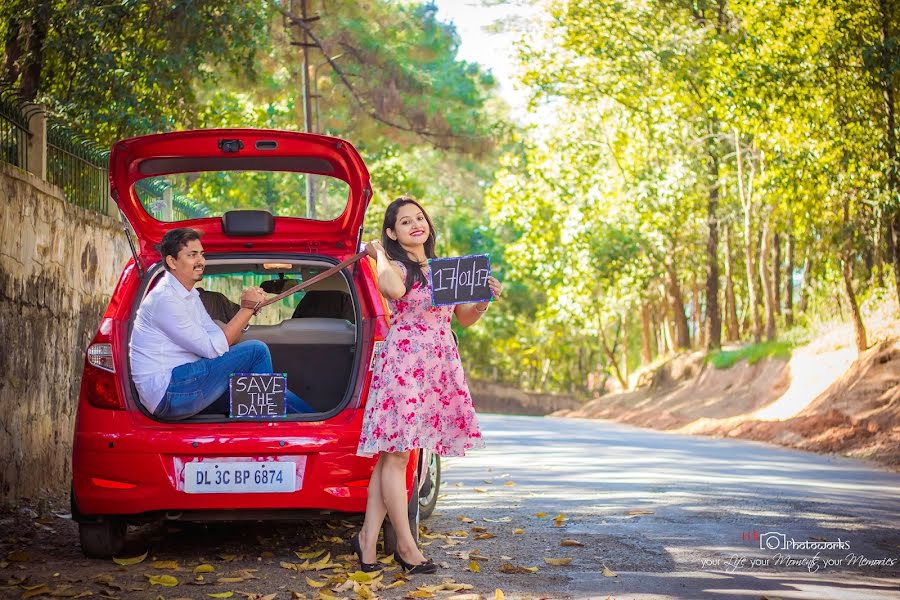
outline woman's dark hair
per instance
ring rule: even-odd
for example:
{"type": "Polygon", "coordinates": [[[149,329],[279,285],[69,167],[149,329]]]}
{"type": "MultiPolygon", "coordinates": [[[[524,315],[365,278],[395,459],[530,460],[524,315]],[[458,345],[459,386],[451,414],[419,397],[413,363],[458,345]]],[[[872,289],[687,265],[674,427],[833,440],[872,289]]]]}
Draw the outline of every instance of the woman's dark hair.
{"type": "Polygon", "coordinates": [[[401,196],[392,201],[386,210],[382,228],[382,243],[388,257],[402,263],[407,271],[405,285],[408,294],[417,281],[423,286],[427,285],[427,280],[418,262],[409,256],[397,240],[390,238],[387,233],[388,228],[396,231],[396,223],[399,210],[405,205],[412,204],[421,210],[429,226],[429,235],[424,244],[425,258],[435,258],[435,231],[434,226],[428,214],[418,201],[408,196],[401,196]]]}
{"type": "Polygon", "coordinates": [[[165,268],[169,269],[166,259],[167,256],[172,256],[177,259],[178,252],[187,245],[189,241],[200,240],[202,234],[197,230],[190,228],[177,228],[166,232],[161,241],[156,247],[162,257],[165,268]]]}

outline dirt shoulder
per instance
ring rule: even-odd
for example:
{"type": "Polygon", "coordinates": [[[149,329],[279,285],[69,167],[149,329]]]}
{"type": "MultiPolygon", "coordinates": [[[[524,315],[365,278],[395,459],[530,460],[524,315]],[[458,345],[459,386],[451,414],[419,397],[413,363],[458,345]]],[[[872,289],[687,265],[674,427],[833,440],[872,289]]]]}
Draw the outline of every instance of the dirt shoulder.
{"type": "Polygon", "coordinates": [[[896,470],[900,470],[900,336],[897,323],[889,323],[877,331],[876,343],[859,356],[846,342],[848,332],[839,327],[819,337],[811,344],[795,349],[790,360],[768,358],[751,365],[744,360],[727,369],[717,370],[706,362],[702,353],[679,355],[640,375],[636,391],[603,396],[576,409],[555,411],[554,416],[603,418],[651,428],[691,434],[756,440],[812,451],[869,459],[896,470]]]}

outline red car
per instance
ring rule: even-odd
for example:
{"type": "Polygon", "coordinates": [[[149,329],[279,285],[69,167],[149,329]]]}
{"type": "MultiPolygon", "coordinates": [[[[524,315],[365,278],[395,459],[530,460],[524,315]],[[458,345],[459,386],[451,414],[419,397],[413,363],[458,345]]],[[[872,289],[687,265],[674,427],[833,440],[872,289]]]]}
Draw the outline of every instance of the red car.
{"type": "MultiPolygon", "coordinates": [[[[124,268],[98,330],[86,352],[73,444],[72,516],[79,524],[82,551],[89,557],[107,557],[122,551],[127,525],[161,518],[197,521],[217,519],[319,518],[365,512],[368,481],[376,460],[355,455],[376,351],[388,331],[388,314],[368,259],[363,259],[305,291],[266,308],[242,338],[263,340],[271,350],[275,371],[287,373],[287,385],[317,412],[266,420],[237,418],[208,411],[186,420],[165,422],[153,417],[140,402],[129,374],[129,339],[134,316],[141,301],[165,271],[155,246],[169,229],[186,226],[200,230],[207,261],[201,296],[212,317],[225,321],[243,285],[258,285],[275,294],[354,255],[360,246],[363,220],[372,193],[367,169],[355,148],[346,141],[326,136],[279,131],[240,129],[179,132],[133,138],[115,144],[110,157],[111,195],[135,234],[137,245],[128,236],[134,256],[124,268]]],[[[433,511],[440,482],[440,457],[425,451],[412,454],[407,474],[411,530],[417,538],[419,520],[433,511]]],[[[385,542],[389,548],[396,538],[386,523],[385,542]]]]}

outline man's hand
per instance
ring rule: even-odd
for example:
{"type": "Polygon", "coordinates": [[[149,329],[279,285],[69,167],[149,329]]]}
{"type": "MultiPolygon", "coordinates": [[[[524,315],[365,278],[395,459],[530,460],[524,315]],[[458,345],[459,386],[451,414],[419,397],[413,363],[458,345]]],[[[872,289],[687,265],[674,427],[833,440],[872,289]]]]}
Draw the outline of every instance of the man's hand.
{"type": "Polygon", "coordinates": [[[260,287],[247,287],[241,292],[240,303],[243,306],[253,306],[266,300],[267,295],[260,287]]]}

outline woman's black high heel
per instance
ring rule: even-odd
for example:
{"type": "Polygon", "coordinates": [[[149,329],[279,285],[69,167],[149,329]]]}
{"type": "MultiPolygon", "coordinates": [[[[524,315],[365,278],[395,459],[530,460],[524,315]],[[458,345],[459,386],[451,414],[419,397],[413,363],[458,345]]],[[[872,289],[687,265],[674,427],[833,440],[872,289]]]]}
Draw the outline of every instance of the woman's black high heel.
{"type": "Polygon", "coordinates": [[[383,568],[376,563],[365,563],[363,560],[363,554],[359,538],[359,534],[355,534],[350,541],[351,546],[357,555],[360,563],[360,570],[364,572],[374,572],[383,568]]]}
{"type": "Polygon", "coordinates": [[[430,559],[426,560],[425,562],[413,565],[403,560],[398,551],[395,551],[394,556],[395,561],[401,566],[406,573],[411,574],[434,574],[437,570],[437,565],[430,559]]]}

